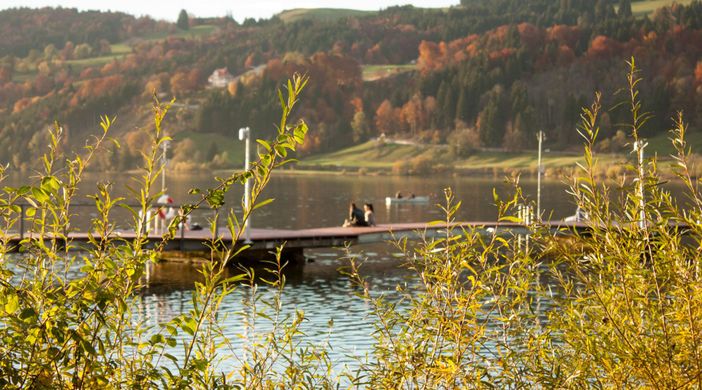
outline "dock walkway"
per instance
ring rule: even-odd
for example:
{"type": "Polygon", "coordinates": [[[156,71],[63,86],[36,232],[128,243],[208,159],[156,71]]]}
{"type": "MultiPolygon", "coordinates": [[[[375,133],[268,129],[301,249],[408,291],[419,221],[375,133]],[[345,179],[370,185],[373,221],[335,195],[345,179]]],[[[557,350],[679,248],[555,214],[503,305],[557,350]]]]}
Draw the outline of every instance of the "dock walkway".
{"type": "MultiPolygon", "coordinates": [[[[430,237],[438,235],[447,228],[446,224],[410,223],[398,223],[394,224],[383,224],[372,227],[327,227],[293,230],[269,229],[252,229],[250,236],[250,247],[247,253],[251,256],[266,255],[280,245],[285,244],[285,253],[294,257],[302,256],[304,249],[339,247],[346,245],[386,242],[395,238],[405,237],[416,239],[423,236],[430,237]]],[[[165,245],[165,251],[186,252],[204,252],[209,251],[208,243],[212,240],[211,230],[194,230],[178,231],[175,237],[165,245]]],[[[478,229],[487,231],[498,230],[511,231],[517,234],[527,234],[527,229],[523,224],[507,222],[456,222],[448,226],[455,229],[478,229]]],[[[69,241],[72,247],[76,249],[86,248],[89,243],[89,234],[84,232],[73,232],[68,234],[67,239],[62,241],[69,241]]],[[[558,221],[547,225],[552,230],[580,231],[588,227],[582,222],[568,222],[558,221]]],[[[19,235],[5,238],[9,245],[19,251],[21,239],[41,239],[26,231],[21,238],[19,235]]],[[[232,234],[226,229],[219,228],[218,237],[224,245],[232,245],[232,234]]],[[[135,231],[121,231],[117,230],[114,236],[126,241],[133,240],[136,236],[135,231]]],[[[155,246],[163,240],[162,235],[153,233],[148,234],[149,245],[155,246]]],[[[45,241],[52,237],[43,237],[45,241]]],[[[242,238],[239,244],[243,244],[242,238]]]]}

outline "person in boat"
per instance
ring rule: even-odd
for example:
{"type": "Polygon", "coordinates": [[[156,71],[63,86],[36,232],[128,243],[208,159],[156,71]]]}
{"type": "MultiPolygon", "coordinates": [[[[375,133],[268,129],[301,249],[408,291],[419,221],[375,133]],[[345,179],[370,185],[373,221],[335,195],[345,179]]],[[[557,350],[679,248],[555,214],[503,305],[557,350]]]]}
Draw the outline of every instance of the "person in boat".
{"type": "Polygon", "coordinates": [[[416,197],[414,193],[411,193],[409,197],[409,199],[414,199],[416,197]]]}
{"type": "Polygon", "coordinates": [[[402,193],[399,190],[397,193],[396,191],[395,198],[398,199],[402,199],[403,197],[402,193]]]}
{"type": "Polygon", "coordinates": [[[345,227],[351,227],[368,226],[366,223],[364,214],[362,210],[360,209],[352,202],[349,207],[349,214],[347,218],[342,226],[345,227]]]}
{"type": "Polygon", "coordinates": [[[368,226],[376,226],[373,205],[369,203],[365,203],[363,207],[364,207],[364,218],[367,225],[368,226]]]}

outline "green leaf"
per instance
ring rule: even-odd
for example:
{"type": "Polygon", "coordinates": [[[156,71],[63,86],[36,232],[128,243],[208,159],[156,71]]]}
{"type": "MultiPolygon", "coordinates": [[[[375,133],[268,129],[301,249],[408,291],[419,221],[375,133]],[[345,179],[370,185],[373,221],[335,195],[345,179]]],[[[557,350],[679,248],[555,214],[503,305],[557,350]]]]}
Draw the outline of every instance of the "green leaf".
{"type": "Polygon", "coordinates": [[[168,359],[172,361],[175,365],[176,364],[178,363],[178,359],[174,356],[170,354],[166,353],[164,353],[163,356],[168,359]]]}
{"type": "Polygon", "coordinates": [[[19,300],[18,296],[14,294],[11,294],[7,296],[7,301],[4,307],[6,313],[11,314],[13,314],[19,307],[19,300]]]}
{"type": "Polygon", "coordinates": [[[269,143],[264,140],[260,139],[257,139],[256,141],[265,148],[267,152],[269,152],[271,151],[271,147],[269,143]]]}
{"type": "Polygon", "coordinates": [[[256,203],[252,209],[253,210],[255,210],[271,203],[276,199],[273,198],[269,198],[257,203],[256,203]]]}
{"type": "Polygon", "coordinates": [[[240,274],[235,276],[227,278],[221,281],[220,284],[236,283],[245,279],[245,275],[244,274],[240,274]]]}
{"type": "Polygon", "coordinates": [[[36,187],[32,187],[31,191],[33,196],[38,202],[42,203],[46,203],[50,199],[48,195],[40,188],[36,187]]]}
{"type": "Polygon", "coordinates": [[[515,216],[504,216],[500,218],[500,221],[510,222],[519,223],[523,222],[521,219],[515,216]]]}
{"type": "Polygon", "coordinates": [[[36,317],[36,311],[32,308],[26,308],[21,311],[21,312],[19,316],[20,319],[24,321],[29,322],[35,317],[36,317]]]}
{"type": "Polygon", "coordinates": [[[192,336],[195,334],[197,328],[197,324],[195,320],[193,318],[189,318],[181,324],[182,329],[187,333],[192,336]]]}
{"type": "Polygon", "coordinates": [[[52,176],[45,176],[47,177],[42,178],[41,185],[41,189],[47,193],[51,193],[56,191],[60,188],[60,184],[56,177],[52,176]]]}
{"type": "Polygon", "coordinates": [[[155,334],[150,338],[150,342],[152,345],[161,344],[165,342],[165,339],[163,335],[159,334],[155,334]]]}

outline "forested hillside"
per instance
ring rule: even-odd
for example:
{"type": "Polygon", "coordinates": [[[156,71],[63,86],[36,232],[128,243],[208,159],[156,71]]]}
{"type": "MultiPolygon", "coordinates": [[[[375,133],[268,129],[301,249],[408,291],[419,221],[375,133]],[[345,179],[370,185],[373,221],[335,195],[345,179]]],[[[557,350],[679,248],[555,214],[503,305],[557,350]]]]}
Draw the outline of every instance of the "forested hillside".
{"type": "Polygon", "coordinates": [[[649,2],[594,0],[462,0],[461,5],[447,9],[396,7],[377,12],[294,11],[268,20],[186,19],[177,25],[118,13],[80,12],[70,9],[13,9],[0,12],[0,156],[0,161],[30,169],[38,145],[45,144],[46,127],[58,119],[72,146],[82,145],[88,135],[96,132],[99,114],[118,115],[114,135],[122,145],[102,155],[102,169],[129,169],[135,165],[146,135],[151,99],[176,100],[167,130],[176,140],[172,157],[180,168],[229,166],[235,152],[223,144],[242,126],[251,126],[259,137],[273,134],[277,97],[274,89],[293,72],[307,73],[311,79],[298,114],[308,119],[311,130],[302,152],[308,154],[342,148],[382,134],[432,143],[449,143],[455,156],[464,156],[481,147],[517,150],[533,147],[536,130],[546,131],[549,148],[570,149],[579,143],[575,128],[581,106],[588,104],[596,90],[602,90],[608,110],[602,119],[600,150],[617,151],[624,147],[621,124],[627,109],[616,104],[625,97],[614,94],[622,84],[626,60],[634,56],[643,73],[642,99],[654,116],[644,129],[647,138],[667,131],[673,110],[684,110],[693,131],[702,127],[702,3],[676,4],[649,12],[649,2]],[[221,79],[209,79],[217,69],[221,79]]]}

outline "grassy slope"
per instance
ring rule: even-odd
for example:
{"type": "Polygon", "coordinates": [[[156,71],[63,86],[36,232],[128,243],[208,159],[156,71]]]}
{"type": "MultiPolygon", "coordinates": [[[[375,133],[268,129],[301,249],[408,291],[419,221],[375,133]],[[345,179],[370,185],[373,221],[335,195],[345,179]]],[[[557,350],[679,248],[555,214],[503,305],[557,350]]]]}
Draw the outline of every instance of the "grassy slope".
{"type": "Polygon", "coordinates": [[[356,16],[364,16],[376,13],[375,11],[367,11],[348,9],[320,8],[309,9],[303,8],[298,8],[296,9],[286,10],[277,15],[283,22],[288,23],[294,22],[303,19],[315,19],[331,21],[341,18],[356,16]]]}
{"type": "MultiPolygon", "coordinates": [[[[511,152],[481,151],[469,157],[456,160],[450,160],[445,146],[427,145],[404,145],[389,143],[380,145],[375,141],[368,142],[335,152],[307,157],[300,161],[299,166],[306,168],[318,167],[355,169],[362,168],[390,170],[394,164],[404,161],[409,161],[420,156],[429,159],[434,165],[441,164],[464,170],[476,170],[483,171],[495,169],[502,170],[535,170],[537,165],[537,151],[511,152]]],[[[543,163],[546,168],[572,168],[583,159],[580,154],[571,153],[548,152],[543,154],[543,163]]],[[[648,140],[649,145],[645,152],[649,156],[657,154],[661,160],[665,160],[674,152],[667,135],[661,135],[648,140]]],[[[612,164],[627,160],[632,156],[625,154],[609,154],[597,153],[597,158],[601,164],[612,164]]],[[[687,140],[691,147],[693,152],[702,153],[702,133],[693,133],[687,135],[687,140]]]]}
{"type": "Polygon", "coordinates": [[[384,78],[389,77],[402,73],[416,70],[417,68],[415,64],[403,64],[401,65],[362,65],[362,76],[364,81],[372,81],[384,78]]]}
{"type": "MultiPolygon", "coordinates": [[[[463,158],[455,161],[449,158],[446,146],[426,145],[403,145],[388,143],[380,145],[373,141],[368,142],[335,152],[313,156],[304,159],[298,164],[303,167],[348,168],[354,169],[361,168],[384,169],[391,169],[393,164],[421,157],[430,159],[434,165],[443,164],[466,170],[515,169],[530,169],[536,167],[537,157],[535,151],[518,153],[486,151],[477,153],[467,158],[463,158]]],[[[572,166],[581,158],[576,155],[550,154],[544,153],[544,164],[548,167],[561,167],[572,166]]]]}
{"type": "MultiPolygon", "coordinates": [[[[191,131],[184,131],[176,134],[173,138],[175,142],[177,142],[187,138],[193,141],[197,149],[201,151],[204,155],[209,149],[212,143],[216,144],[219,152],[227,151],[230,164],[235,167],[243,166],[244,156],[244,143],[236,138],[234,133],[230,138],[221,134],[193,132],[191,131]]],[[[252,142],[252,155],[255,155],[256,149],[256,145],[252,142]]]]}
{"type": "Polygon", "coordinates": [[[635,16],[640,17],[645,15],[649,15],[657,9],[662,7],[669,6],[674,3],[682,4],[686,5],[692,2],[692,0],[648,0],[644,1],[636,1],[632,2],[632,11],[635,16]]]}

